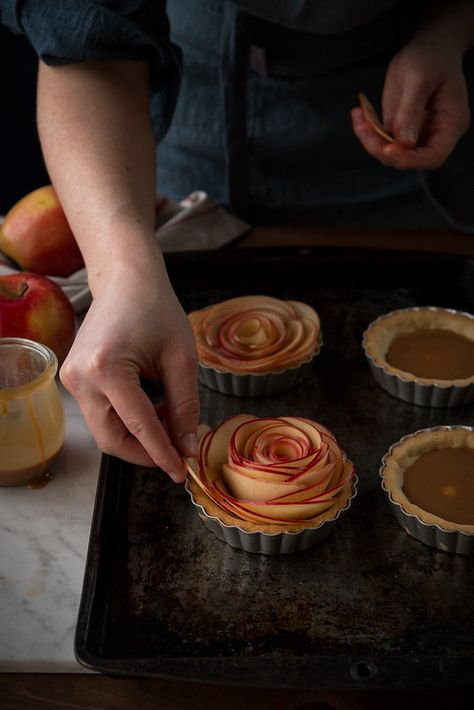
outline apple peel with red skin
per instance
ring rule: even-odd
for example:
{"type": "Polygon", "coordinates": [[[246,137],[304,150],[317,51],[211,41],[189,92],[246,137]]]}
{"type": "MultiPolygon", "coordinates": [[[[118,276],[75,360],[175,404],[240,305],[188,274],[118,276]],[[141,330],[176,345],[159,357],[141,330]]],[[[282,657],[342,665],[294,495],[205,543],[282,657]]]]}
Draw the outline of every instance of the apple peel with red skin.
{"type": "Polygon", "coordinates": [[[198,352],[201,364],[225,372],[233,372],[239,374],[255,374],[277,372],[299,365],[311,358],[318,346],[320,335],[320,320],[316,311],[307,304],[297,301],[287,301],[267,296],[252,295],[233,298],[187,314],[194,332],[198,352]]]}
{"type": "Polygon", "coordinates": [[[242,520],[260,524],[283,525],[289,529],[317,523],[319,516],[334,505],[339,496],[345,496],[355,477],[354,466],[347,458],[331,432],[319,423],[300,417],[257,418],[247,414],[238,414],[227,419],[214,429],[208,429],[199,440],[197,458],[185,463],[189,474],[203,492],[221,509],[242,520]]]}

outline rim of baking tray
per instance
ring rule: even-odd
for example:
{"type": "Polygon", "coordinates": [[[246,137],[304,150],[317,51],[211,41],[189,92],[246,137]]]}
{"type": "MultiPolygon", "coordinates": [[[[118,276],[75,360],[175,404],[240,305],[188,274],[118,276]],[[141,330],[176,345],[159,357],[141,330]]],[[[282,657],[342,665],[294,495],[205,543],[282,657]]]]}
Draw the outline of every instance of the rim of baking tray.
{"type": "Polygon", "coordinates": [[[382,458],[382,462],[378,472],[381,479],[381,486],[390,501],[392,505],[400,509],[404,516],[415,519],[426,528],[436,528],[445,534],[456,535],[463,535],[467,537],[473,537],[474,533],[452,530],[448,530],[435,523],[427,523],[421,519],[417,514],[407,512],[404,508],[402,504],[393,499],[391,493],[385,485],[384,473],[388,458],[391,456],[394,450],[408,440],[422,433],[430,433],[438,431],[455,430],[463,429],[474,433],[474,427],[463,425],[441,425],[433,427],[420,429],[410,434],[405,435],[398,441],[391,445],[382,458]]]}
{"type": "Polygon", "coordinates": [[[367,337],[370,330],[378,323],[393,316],[398,313],[428,311],[441,312],[464,316],[474,321],[474,315],[470,313],[450,308],[431,306],[421,306],[419,307],[410,307],[393,310],[381,315],[375,319],[368,325],[363,334],[362,341],[362,346],[366,356],[373,366],[388,376],[393,378],[397,378],[405,382],[415,382],[419,387],[426,388],[436,388],[440,390],[445,390],[449,388],[465,388],[470,387],[473,383],[472,377],[465,378],[466,382],[462,384],[454,384],[447,381],[446,384],[440,384],[436,382],[423,382],[415,376],[400,370],[396,372],[389,371],[385,366],[375,361],[367,346],[367,337]]]}

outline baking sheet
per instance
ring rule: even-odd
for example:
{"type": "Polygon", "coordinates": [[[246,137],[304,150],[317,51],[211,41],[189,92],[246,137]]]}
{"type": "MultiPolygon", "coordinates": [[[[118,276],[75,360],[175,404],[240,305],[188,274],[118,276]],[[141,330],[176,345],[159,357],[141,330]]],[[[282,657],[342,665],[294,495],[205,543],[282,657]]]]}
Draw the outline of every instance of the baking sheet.
{"type": "Polygon", "coordinates": [[[393,442],[416,429],[444,424],[473,425],[474,405],[447,410],[422,408],[391,397],[374,383],[361,348],[362,334],[370,320],[392,309],[426,305],[442,306],[474,312],[474,260],[460,256],[321,248],[228,250],[167,256],[170,277],[186,311],[239,294],[259,293],[309,302],[321,315],[324,345],[310,378],[290,392],[257,400],[229,397],[201,387],[202,420],[214,425],[229,415],[245,411],[258,416],[299,415],[321,421],[333,431],[357,469],[360,492],[331,535],[320,545],[296,555],[269,557],[237,551],[216,539],[201,523],[182,486],[176,486],[158,469],[142,469],[105,455],[102,460],[76,635],[76,658],[86,666],[103,672],[276,687],[398,688],[466,685],[472,682],[474,634],[473,559],[437,551],[408,536],[392,516],[381,489],[378,472],[382,456],[393,442]]]}

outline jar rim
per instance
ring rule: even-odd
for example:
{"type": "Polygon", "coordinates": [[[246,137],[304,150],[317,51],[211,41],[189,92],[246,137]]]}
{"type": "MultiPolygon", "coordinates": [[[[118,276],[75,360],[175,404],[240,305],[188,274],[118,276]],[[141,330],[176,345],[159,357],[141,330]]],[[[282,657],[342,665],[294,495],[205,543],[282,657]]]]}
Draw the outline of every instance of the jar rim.
{"type": "Polygon", "coordinates": [[[8,348],[17,347],[35,354],[41,356],[44,362],[44,370],[30,380],[19,385],[2,388],[0,386],[0,399],[9,399],[13,396],[17,396],[27,391],[40,386],[55,377],[58,369],[58,361],[54,352],[47,346],[36,341],[30,339],[19,337],[0,337],[0,355],[3,348],[8,348]]]}

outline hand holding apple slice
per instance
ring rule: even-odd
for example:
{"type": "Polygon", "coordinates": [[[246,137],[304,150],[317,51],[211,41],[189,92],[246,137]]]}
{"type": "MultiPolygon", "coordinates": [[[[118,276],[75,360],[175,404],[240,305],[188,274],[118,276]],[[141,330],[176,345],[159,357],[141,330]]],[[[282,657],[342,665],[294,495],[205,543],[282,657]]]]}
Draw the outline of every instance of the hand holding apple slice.
{"type": "Polygon", "coordinates": [[[200,438],[196,463],[187,466],[190,476],[207,496],[221,509],[242,520],[263,524],[283,525],[287,528],[315,523],[319,515],[334,505],[342,491],[351,486],[354,475],[354,466],[347,459],[331,433],[321,424],[299,417],[257,418],[251,415],[241,414],[227,419],[214,429],[208,431],[200,438]]]}

